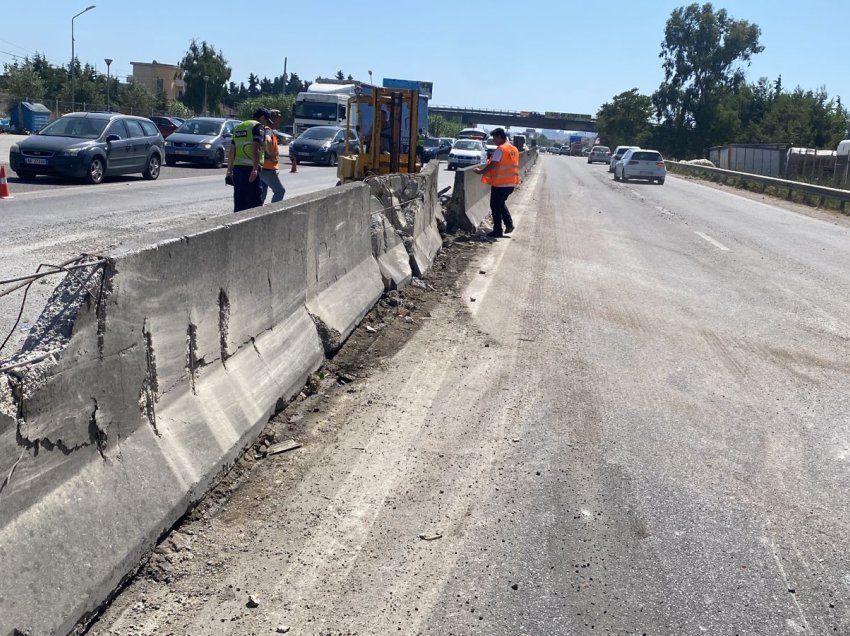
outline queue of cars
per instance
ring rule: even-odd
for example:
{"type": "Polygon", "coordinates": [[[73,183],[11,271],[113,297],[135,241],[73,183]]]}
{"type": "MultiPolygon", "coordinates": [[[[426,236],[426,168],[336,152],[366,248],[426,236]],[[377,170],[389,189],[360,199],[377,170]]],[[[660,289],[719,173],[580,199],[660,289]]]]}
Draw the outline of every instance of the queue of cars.
{"type": "MultiPolygon", "coordinates": [[[[644,180],[661,185],[665,182],[667,171],[663,157],[659,151],[651,149],[643,149],[638,146],[620,145],[612,152],[608,146],[594,145],[587,154],[587,164],[604,163],[608,165],[608,172],[613,173],[615,181],[644,180]]],[[[553,147],[542,150],[553,154],[569,154],[569,146],[563,146],[559,148],[553,147]]]]}

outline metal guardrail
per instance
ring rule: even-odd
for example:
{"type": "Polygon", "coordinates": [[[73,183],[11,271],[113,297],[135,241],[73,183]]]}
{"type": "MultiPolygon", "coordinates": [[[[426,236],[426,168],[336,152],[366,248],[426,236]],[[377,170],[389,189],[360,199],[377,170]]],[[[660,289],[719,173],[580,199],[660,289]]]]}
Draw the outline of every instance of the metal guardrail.
{"type": "Polygon", "coordinates": [[[841,202],[840,209],[844,212],[850,199],[850,190],[846,190],[759,175],[700,165],[666,160],[667,166],[674,168],[673,172],[679,171],[690,174],[705,173],[722,177],[726,179],[734,178],[741,181],[761,184],[765,188],[769,186],[788,191],[787,198],[790,199],[793,193],[797,192],[819,197],[821,205],[826,199],[830,199],[841,202]]]}

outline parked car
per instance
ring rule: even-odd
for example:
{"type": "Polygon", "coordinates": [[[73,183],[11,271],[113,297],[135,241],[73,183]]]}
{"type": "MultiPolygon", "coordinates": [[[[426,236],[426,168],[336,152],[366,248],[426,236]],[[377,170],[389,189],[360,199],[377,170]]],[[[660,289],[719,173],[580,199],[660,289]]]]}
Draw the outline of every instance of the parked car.
{"type": "Polygon", "coordinates": [[[592,147],[588,156],[587,163],[590,164],[597,162],[604,163],[610,163],[611,153],[610,148],[606,146],[597,145],[592,147]]]}
{"type": "Polygon", "coordinates": [[[445,157],[447,158],[451,150],[452,146],[448,141],[440,138],[433,137],[429,137],[424,139],[423,154],[424,152],[423,163],[435,158],[445,157]]]}
{"type": "Polygon", "coordinates": [[[182,124],[184,120],[167,116],[152,116],[148,118],[157,126],[164,139],[174,132],[182,124]]]}
{"type": "Polygon", "coordinates": [[[608,172],[613,174],[615,165],[622,157],[625,152],[630,149],[639,149],[639,146],[617,146],[615,150],[611,155],[609,162],[609,167],[608,172]]]}
{"type": "Polygon", "coordinates": [[[487,152],[482,142],[474,139],[458,139],[454,144],[448,156],[448,170],[455,170],[459,167],[478,165],[486,162],[488,157],[487,152]]]}
{"type": "Polygon", "coordinates": [[[667,174],[665,163],[662,156],[658,151],[646,149],[630,149],[625,152],[615,166],[614,179],[625,181],[632,179],[643,179],[663,185],[667,174]]]}
{"type": "Polygon", "coordinates": [[[279,145],[288,145],[292,141],[293,137],[292,135],[287,133],[280,130],[275,130],[275,134],[277,138],[279,145]]]}
{"type": "Polygon", "coordinates": [[[166,165],[173,166],[180,162],[185,162],[206,164],[219,168],[226,164],[228,149],[232,139],[233,131],[239,120],[213,117],[194,117],[185,121],[169,137],[164,143],[166,165]]]}
{"type": "Polygon", "coordinates": [[[494,153],[498,146],[496,144],[492,136],[488,136],[484,141],[484,145],[488,159],[494,153]]]}
{"type": "Polygon", "coordinates": [[[154,180],[159,176],[164,153],[163,138],[153,122],[146,118],[106,112],[76,112],[62,116],[36,133],[10,147],[10,166],[20,179],[32,179],[39,175],[55,175],[86,179],[89,183],[98,184],[106,176],[141,173],[145,179],[154,180]]]}
{"type": "Polygon", "coordinates": [[[9,117],[0,118],[0,133],[7,132],[11,132],[11,123],[9,117]]]}
{"type": "MultiPolygon", "coordinates": [[[[290,157],[294,157],[299,163],[305,161],[325,164],[329,166],[337,165],[338,157],[344,154],[346,128],[335,126],[315,126],[308,129],[290,143],[290,157]]],[[[349,153],[354,154],[359,154],[359,143],[354,130],[348,131],[349,139],[349,153]]]]}

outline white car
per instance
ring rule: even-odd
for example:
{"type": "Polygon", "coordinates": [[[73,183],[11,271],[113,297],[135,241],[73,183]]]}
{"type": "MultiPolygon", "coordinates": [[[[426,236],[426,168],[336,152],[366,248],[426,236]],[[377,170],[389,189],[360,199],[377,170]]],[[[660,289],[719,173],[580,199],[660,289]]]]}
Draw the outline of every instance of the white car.
{"type": "Polygon", "coordinates": [[[615,166],[614,179],[625,181],[632,179],[643,179],[663,185],[667,173],[665,164],[661,153],[655,150],[643,149],[630,149],[624,153],[621,159],[615,166]]]}
{"type": "Polygon", "coordinates": [[[453,145],[448,157],[448,170],[455,170],[459,167],[475,166],[487,162],[487,154],[484,145],[481,141],[470,139],[458,139],[453,145]]]}

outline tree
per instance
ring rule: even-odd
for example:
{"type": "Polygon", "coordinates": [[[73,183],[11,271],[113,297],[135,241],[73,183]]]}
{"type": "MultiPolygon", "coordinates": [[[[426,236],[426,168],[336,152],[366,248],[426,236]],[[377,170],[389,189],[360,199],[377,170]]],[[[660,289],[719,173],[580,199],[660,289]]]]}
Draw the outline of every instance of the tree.
{"type": "Polygon", "coordinates": [[[645,145],[651,135],[651,120],[653,113],[653,105],[651,97],[639,94],[637,87],[613,97],[613,101],[604,103],[597,114],[597,128],[601,141],[613,148],[618,145],[645,145]]]}
{"type": "Polygon", "coordinates": [[[657,116],[676,137],[677,155],[702,154],[704,149],[716,142],[722,142],[729,129],[728,112],[722,112],[719,108],[721,101],[743,85],[745,78],[744,67],[749,65],[752,56],[765,48],[759,44],[760,28],[744,20],[736,20],[730,17],[724,8],[715,12],[711,3],[694,4],[674,10],[667,22],[660,57],[663,61],[665,80],[653,96],[657,116]]]}
{"type": "Polygon", "coordinates": [[[340,70],[336,73],[335,78],[338,80],[343,80],[346,78],[345,77],[344,73],[340,70]]]}
{"type": "Polygon", "coordinates": [[[465,127],[462,123],[453,121],[439,115],[428,114],[428,135],[435,137],[449,137],[456,138],[460,131],[465,127]]]}
{"type": "Polygon", "coordinates": [[[36,71],[32,62],[26,61],[23,65],[19,67],[15,65],[7,64],[4,65],[6,77],[6,88],[12,100],[19,101],[25,100],[37,102],[42,101],[45,95],[45,88],[44,83],[36,71]]]}
{"type": "Polygon", "coordinates": [[[208,111],[215,113],[219,112],[219,105],[224,97],[225,87],[231,76],[231,69],[221,52],[216,50],[205,41],[199,43],[193,39],[188,50],[181,63],[185,88],[182,101],[195,112],[202,112],[205,106],[204,99],[206,94],[206,107],[208,111]],[[204,80],[205,75],[209,80],[204,80]]]}
{"type": "Polygon", "coordinates": [[[248,94],[250,98],[256,97],[260,95],[259,82],[258,77],[254,74],[250,72],[248,79],[248,94]]]}
{"type": "Polygon", "coordinates": [[[116,106],[120,106],[121,111],[130,114],[135,114],[145,116],[151,114],[156,103],[156,98],[143,86],[135,82],[131,82],[119,85],[115,100],[116,106]]]}
{"type": "Polygon", "coordinates": [[[299,77],[297,73],[291,73],[287,81],[286,86],[286,94],[291,94],[293,95],[303,91],[307,90],[308,83],[302,81],[299,77]]]}

